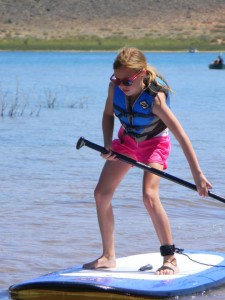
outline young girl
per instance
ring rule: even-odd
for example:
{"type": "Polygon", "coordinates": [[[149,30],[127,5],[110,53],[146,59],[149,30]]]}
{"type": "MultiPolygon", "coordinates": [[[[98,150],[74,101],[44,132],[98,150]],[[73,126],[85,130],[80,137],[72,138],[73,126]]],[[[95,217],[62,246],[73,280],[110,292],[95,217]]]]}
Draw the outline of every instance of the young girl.
{"type": "MultiPolygon", "coordinates": [[[[110,152],[101,156],[106,159],[100,178],[94,193],[100,230],[102,238],[103,250],[101,257],[82,266],[86,269],[111,268],[116,267],[116,260],[114,246],[114,217],[111,203],[114,192],[131,167],[130,165],[117,159],[112,153],[113,150],[157,169],[162,170],[167,168],[167,160],[170,150],[170,138],[167,129],[171,131],[180,144],[188,162],[200,196],[207,196],[211,185],[202,172],[190,141],[179,122],[170,109],[169,103],[170,99],[170,88],[162,77],[154,71],[152,67],[148,66],[144,54],[136,48],[123,48],[116,58],[113,65],[114,73],[111,77],[102,122],[104,146],[110,152]],[[118,139],[113,140],[114,119],[115,114],[122,124],[118,134],[118,139]]],[[[161,245],[160,252],[163,257],[162,266],[157,270],[156,275],[173,274],[179,272],[175,256],[175,248],[173,241],[168,218],[159,198],[159,187],[160,177],[144,171],[143,178],[143,200],[146,208],[151,218],[161,245]]]]}

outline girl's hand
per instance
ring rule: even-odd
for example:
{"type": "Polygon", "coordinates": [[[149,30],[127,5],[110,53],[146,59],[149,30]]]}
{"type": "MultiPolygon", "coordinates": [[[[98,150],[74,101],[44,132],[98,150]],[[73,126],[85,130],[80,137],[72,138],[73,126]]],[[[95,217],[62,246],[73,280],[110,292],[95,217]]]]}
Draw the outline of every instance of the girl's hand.
{"type": "Polygon", "coordinates": [[[101,153],[101,155],[104,159],[113,161],[117,161],[118,159],[116,156],[116,154],[113,154],[111,147],[112,146],[105,146],[105,149],[109,152],[106,154],[101,153]]]}
{"type": "Polygon", "coordinates": [[[195,182],[196,184],[197,190],[200,196],[207,197],[208,195],[208,190],[212,188],[212,185],[211,184],[204,175],[204,174],[201,173],[199,176],[200,177],[195,178],[195,182]]]}

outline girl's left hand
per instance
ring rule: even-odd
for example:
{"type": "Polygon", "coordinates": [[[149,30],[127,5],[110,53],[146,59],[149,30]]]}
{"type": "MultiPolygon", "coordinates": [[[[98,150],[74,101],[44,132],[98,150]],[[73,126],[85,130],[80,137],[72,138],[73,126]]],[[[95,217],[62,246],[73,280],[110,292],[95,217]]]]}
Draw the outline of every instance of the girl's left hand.
{"type": "Polygon", "coordinates": [[[208,195],[208,190],[212,188],[212,185],[211,184],[204,175],[204,174],[201,173],[198,178],[195,179],[195,183],[196,183],[197,190],[200,196],[207,197],[208,195]]]}

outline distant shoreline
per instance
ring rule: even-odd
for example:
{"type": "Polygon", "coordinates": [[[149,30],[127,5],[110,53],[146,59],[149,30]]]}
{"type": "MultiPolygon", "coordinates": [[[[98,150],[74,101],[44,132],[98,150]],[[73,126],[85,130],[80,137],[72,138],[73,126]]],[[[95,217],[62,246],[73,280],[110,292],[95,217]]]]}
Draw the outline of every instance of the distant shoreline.
{"type": "Polygon", "coordinates": [[[16,38],[0,39],[0,50],[11,51],[70,51],[85,52],[97,51],[101,52],[112,51],[117,51],[125,46],[131,46],[136,47],[144,51],[155,52],[189,52],[190,48],[196,49],[197,52],[205,52],[203,51],[212,52],[225,52],[225,43],[219,44],[213,43],[205,38],[203,39],[190,38],[184,39],[171,39],[167,38],[149,39],[145,38],[135,39],[125,39],[120,37],[108,39],[105,39],[97,37],[93,37],[89,39],[82,37],[77,37],[72,39],[56,39],[52,40],[46,39],[24,38],[22,39],[16,38]]]}
{"type": "MultiPolygon", "coordinates": [[[[17,49],[19,50],[13,49],[0,49],[0,52],[44,52],[58,52],[85,53],[107,53],[112,52],[117,53],[119,49],[119,48],[116,50],[59,50],[56,49],[52,50],[40,50],[36,49],[30,50],[25,50],[17,49]]],[[[190,53],[189,51],[185,50],[143,50],[143,52],[150,53],[187,53],[191,54],[202,53],[225,53],[225,50],[206,50],[198,51],[194,53],[190,53]]]]}

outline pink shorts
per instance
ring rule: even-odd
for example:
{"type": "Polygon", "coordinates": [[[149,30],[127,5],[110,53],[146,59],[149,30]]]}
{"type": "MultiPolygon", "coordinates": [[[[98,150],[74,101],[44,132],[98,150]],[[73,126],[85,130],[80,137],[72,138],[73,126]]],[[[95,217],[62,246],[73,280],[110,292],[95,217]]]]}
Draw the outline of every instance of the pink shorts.
{"type": "Polygon", "coordinates": [[[118,139],[113,140],[112,149],[116,152],[126,155],[139,162],[146,164],[153,163],[157,163],[163,165],[163,169],[167,169],[167,159],[169,155],[171,148],[170,139],[169,135],[163,136],[154,137],[150,139],[141,142],[137,142],[134,138],[123,134],[124,129],[121,127],[118,133],[118,139]]]}

